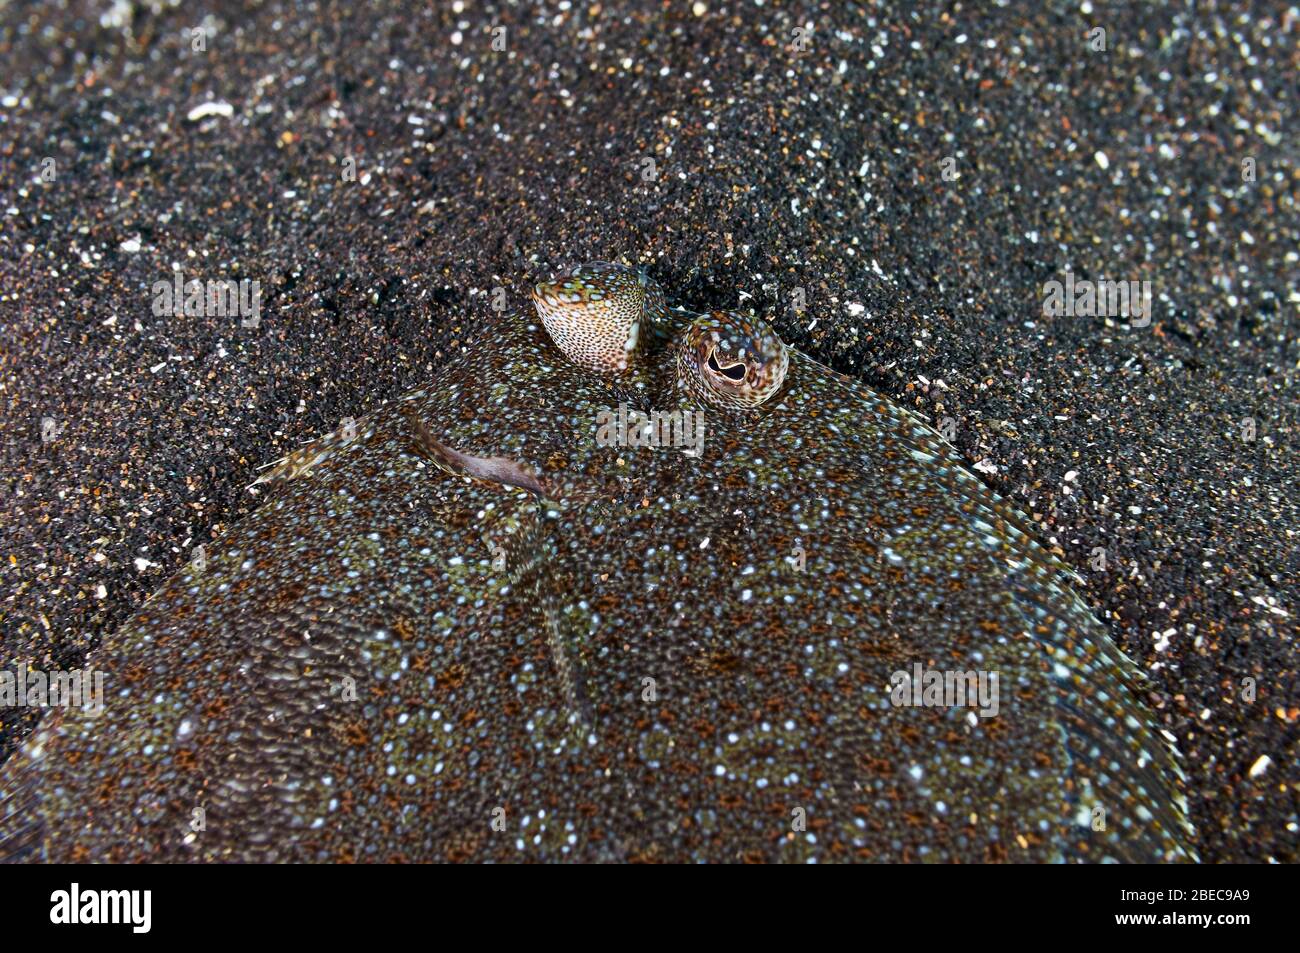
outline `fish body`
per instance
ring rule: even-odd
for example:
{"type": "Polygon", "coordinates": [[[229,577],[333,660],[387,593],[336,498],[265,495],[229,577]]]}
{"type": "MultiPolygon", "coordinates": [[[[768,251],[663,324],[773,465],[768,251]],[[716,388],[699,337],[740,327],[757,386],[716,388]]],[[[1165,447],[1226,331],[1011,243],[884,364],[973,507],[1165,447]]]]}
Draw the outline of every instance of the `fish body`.
{"type": "Polygon", "coordinates": [[[604,337],[575,344],[590,360],[569,360],[552,327],[564,314],[503,314],[429,385],[297,453],[264,479],[267,501],[210,547],[205,568],[185,567],[101,646],[93,662],[109,676],[104,713],[55,712],[0,774],[1,840],[22,841],[31,860],[488,861],[1182,860],[1194,858],[1176,761],[1138,697],[1139,675],[1074,591],[1073,574],[1035,542],[1029,523],[982,484],[930,426],[886,398],[782,345],[760,321],[663,309],[652,287],[630,348],[627,320],[583,325],[604,337]],[[703,451],[657,442],[596,440],[618,410],[703,413],[703,451]]]}

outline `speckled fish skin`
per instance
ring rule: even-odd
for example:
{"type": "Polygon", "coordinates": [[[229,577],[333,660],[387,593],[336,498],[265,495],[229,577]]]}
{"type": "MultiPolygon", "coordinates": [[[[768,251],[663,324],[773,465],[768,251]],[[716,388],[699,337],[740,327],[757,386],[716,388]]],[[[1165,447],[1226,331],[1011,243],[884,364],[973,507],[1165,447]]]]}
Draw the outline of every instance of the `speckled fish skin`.
{"type": "Polygon", "coordinates": [[[608,262],[590,262],[552,282],[542,282],[532,290],[532,301],[550,337],[559,344],[571,362],[598,372],[619,374],[627,370],[638,344],[643,323],[657,319],[664,309],[663,291],[643,272],[608,262]]]}
{"type": "MultiPolygon", "coordinates": [[[[269,500],[211,547],[206,570],[178,573],[92,659],[109,676],[105,713],[54,712],[0,776],[0,794],[42,825],[36,856],[52,860],[874,860],[1175,860],[1192,858],[1176,763],[1135,692],[1136,674],[1071,588],[1071,575],[1033,541],[1026,522],[983,486],[927,425],[879,395],[791,350],[782,385],[756,408],[705,406],[708,439],[699,458],[670,447],[598,447],[592,437],[600,410],[702,407],[698,394],[680,382],[677,342],[699,315],[663,312],[624,373],[604,375],[567,362],[532,315],[505,316],[430,385],[358,423],[355,439],[326,439],[267,484],[269,500]],[[894,707],[890,676],[913,667],[1000,672],[1000,714],[972,723],[970,708],[894,707]],[[408,411],[457,452],[522,461],[542,475],[551,498],[455,475],[428,463],[413,447],[408,411]],[[339,689],[352,678],[356,702],[339,689]]],[[[716,313],[741,333],[747,319],[716,313]]]]}

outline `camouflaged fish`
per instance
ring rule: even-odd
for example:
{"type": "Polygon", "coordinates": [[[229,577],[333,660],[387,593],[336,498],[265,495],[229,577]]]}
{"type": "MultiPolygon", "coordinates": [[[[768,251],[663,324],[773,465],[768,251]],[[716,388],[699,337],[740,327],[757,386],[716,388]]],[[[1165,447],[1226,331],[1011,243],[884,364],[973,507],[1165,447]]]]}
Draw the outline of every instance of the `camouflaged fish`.
{"type": "Polygon", "coordinates": [[[103,715],[55,710],[0,776],[0,838],[10,855],[57,860],[1101,861],[1161,861],[1193,858],[1176,762],[1137,695],[1138,675],[1072,590],[1072,574],[1033,541],[1028,522],[979,482],[930,426],[882,396],[790,349],[761,321],[731,312],[696,314],[665,308],[662,290],[638,270],[594,263],[534,290],[535,315],[501,316],[430,385],[297,452],[261,480],[269,499],[210,548],[206,565],[180,571],[98,650],[92,663],[108,675],[103,715]],[[703,441],[690,442],[685,420],[703,420],[703,441]]]}

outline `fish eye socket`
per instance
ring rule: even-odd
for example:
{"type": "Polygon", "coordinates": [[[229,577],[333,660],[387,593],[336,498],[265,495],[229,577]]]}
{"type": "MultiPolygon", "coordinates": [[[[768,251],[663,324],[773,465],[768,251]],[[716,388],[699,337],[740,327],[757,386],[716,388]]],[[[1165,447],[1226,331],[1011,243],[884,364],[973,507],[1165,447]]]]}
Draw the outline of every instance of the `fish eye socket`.
{"type": "Polygon", "coordinates": [[[720,366],[716,357],[716,348],[710,351],[707,363],[709,367],[714,373],[725,377],[734,382],[739,383],[745,379],[747,368],[743,362],[734,363],[724,367],[720,366]]]}

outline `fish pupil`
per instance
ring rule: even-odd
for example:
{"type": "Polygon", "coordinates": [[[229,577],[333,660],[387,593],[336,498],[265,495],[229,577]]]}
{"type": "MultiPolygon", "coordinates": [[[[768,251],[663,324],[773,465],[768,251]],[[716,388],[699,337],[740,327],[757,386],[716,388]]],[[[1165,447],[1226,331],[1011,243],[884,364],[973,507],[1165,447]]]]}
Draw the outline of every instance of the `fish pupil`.
{"type": "Polygon", "coordinates": [[[725,368],[720,367],[716,359],[716,352],[711,352],[708,359],[708,365],[715,372],[737,382],[743,381],[746,369],[743,363],[732,364],[725,368]]]}

